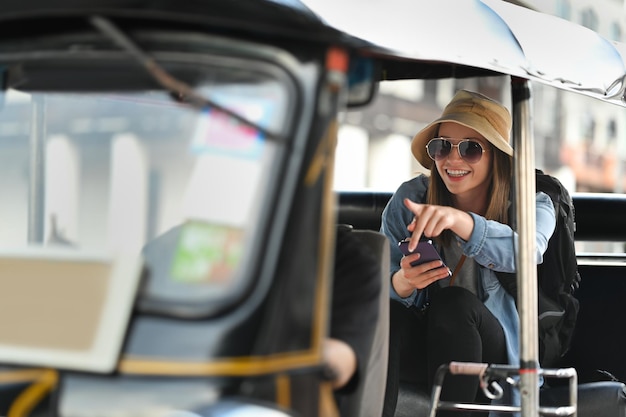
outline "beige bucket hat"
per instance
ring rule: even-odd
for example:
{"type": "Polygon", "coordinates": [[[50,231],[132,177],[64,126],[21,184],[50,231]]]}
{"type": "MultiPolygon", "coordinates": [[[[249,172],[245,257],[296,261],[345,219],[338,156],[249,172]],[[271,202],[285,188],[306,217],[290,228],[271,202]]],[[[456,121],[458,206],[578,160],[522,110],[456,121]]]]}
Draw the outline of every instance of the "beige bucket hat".
{"type": "Polygon", "coordinates": [[[427,169],[431,169],[433,161],[427,154],[426,145],[435,136],[439,124],[445,122],[453,122],[471,128],[482,135],[497,148],[509,155],[513,156],[513,149],[509,143],[512,124],[511,116],[506,107],[482,94],[465,90],[461,90],[456,93],[439,118],[429,124],[415,135],[412,141],[411,148],[413,154],[419,163],[427,169]]]}

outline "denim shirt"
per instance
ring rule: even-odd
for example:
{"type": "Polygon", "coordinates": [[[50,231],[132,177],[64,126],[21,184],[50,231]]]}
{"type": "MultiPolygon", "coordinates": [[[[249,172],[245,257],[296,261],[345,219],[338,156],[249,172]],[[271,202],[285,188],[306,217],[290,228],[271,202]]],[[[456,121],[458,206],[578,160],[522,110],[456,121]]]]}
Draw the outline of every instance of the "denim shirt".
{"type": "MultiPolygon", "coordinates": [[[[456,237],[465,255],[475,260],[479,267],[479,290],[483,303],[499,321],[505,334],[509,365],[519,366],[519,317],[514,300],[501,285],[494,271],[515,272],[515,251],[519,236],[509,226],[469,212],[474,221],[474,228],[468,241],[456,237]]],[[[416,202],[424,202],[429,180],[428,176],[421,175],[402,184],[394,194],[383,211],[380,231],[387,236],[390,246],[390,276],[400,269],[400,261],[403,256],[398,247],[398,242],[411,235],[406,228],[415,215],[403,204],[404,197],[416,202]]],[[[555,228],[556,222],[554,207],[550,197],[539,191],[536,196],[536,250],[535,259],[537,264],[541,263],[550,238],[555,228]]],[[[413,304],[420,309],[427,301],[427,290],[415,290],[406,298],[399,297],[391,284],[390,297],[409,307],[413,304]]],[[[507,400],[518,403],[513,397],[507,400]]],[[[503,398],[503,403],[508,399],[503,398]]]]}

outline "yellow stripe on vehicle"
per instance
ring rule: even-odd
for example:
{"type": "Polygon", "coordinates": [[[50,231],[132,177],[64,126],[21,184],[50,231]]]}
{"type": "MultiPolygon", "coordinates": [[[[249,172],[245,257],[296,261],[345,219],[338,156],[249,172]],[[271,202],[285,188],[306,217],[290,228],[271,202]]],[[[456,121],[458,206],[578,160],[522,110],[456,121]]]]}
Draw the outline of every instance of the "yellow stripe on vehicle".
{"type": "Polygon", "coordinates": [[[55,389],[58,382],[58,373],[53,370],[41,370],[36,380],[21,393],[17,397],[8,410],[7,417],[27,417],[31,412],[41,401],[48,394],[55,389]]]}
{"type": "Polygon", "coordinates": [[[120,361],[118,368],[119,372],[127,374],[146,375],[181,376],[247,376],[266,375],[321,365],[319,355],[312,352],[304,352],[300,353],[286,353],[266,356],[229,358],[205,362],[191,361],[179,361],[152,359],[127,356],[120,361]]]}
{"type": "Polygon", "coordinates": [[[279,374],[276,378],[276,403],[280,406],[286,409],[291,409],[291,378],[286,374],[279,374]]]}

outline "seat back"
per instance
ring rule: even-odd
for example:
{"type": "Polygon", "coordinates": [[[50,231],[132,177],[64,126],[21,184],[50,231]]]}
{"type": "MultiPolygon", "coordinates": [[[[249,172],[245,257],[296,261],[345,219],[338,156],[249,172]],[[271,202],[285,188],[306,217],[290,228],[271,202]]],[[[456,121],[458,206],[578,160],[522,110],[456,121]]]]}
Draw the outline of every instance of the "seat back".
{"type": "Polygon", "coordinates": [[[365,191],[361,192],[357,191],[352,192],[348,191],[341,191],[338,196],[337,218],[339,223],[348,224],[352,225],[356,229],[362,229],[378,231],[381,225],[381,217],[384,209],[389,200],[392,196],[392,192],[375,192],[365,191]]]}
{"type": "Polygon", "coordinates": [[[352,397],[350,402],[344,410],[345,416],[366,417],[380,417],[382,413],[387,375],[389,344],[389,283],[388,279],[389,263],[389,246],[385,236],[372,230],[360,230],[356,229],[352,232],[362,243],[369,248],[380,264],[381,288],[379,299],[379,318],[375,325],[373,343],[369,356],[363,368],[364,373],[361,377],[361,383],[352,397]]]}
{"type": "MultiPolygon", "coordinates": [[[[598,416],[607,417],[626,417],[626,387],[623,383],[615,381],[600,381],[580,384],[577,390],[577,417],[594,417],[598,416]]],[[[569,387],[562,386],[542,390],[540,394],[540,402],[542,407],[558,407],[566,404],[570,401],[569,396],[569,387]]]]}

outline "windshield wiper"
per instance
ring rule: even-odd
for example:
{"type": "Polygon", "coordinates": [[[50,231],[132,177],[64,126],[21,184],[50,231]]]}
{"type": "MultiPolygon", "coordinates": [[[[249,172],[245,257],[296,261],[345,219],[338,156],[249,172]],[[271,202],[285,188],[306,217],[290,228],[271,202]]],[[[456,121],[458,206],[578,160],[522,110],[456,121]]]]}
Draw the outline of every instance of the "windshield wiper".
{"type": "Polygon", "coordinates": [[[208,107],[219,111],[245,125],[253,128],[258,131],[266,138],[276,140],[281,140],[280,136],[275,134],[231,110],[209,99],[198,94],[191,86],[175,77],[158,64],[155,59],[145,52],[137,45],[122,31],[108,19],[101,16],[96,15],[90,17],[91,24],[95,27],[103,34],[128,53],[140,64],[157,83],[169,92],[173,99],[190,105],[200,110],[204,109],[208,107]]]}

